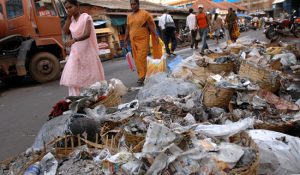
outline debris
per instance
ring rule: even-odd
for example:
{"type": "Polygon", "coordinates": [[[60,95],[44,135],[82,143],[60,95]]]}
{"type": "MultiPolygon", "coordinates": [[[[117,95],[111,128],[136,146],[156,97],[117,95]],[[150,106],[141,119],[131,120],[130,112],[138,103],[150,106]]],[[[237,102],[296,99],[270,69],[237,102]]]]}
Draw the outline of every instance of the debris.
{"type": "Polygon", "coordinates": [[[13,159],[0,163],[0,174],[22,174],[26,170],[31,173],[42,174],[152,174],[200,174],[204,175],[217,174],[295,174],[300,172],[299,138],[289,135],[299,135],[300,123],[300,94],[299,79],[296,73],[300,72],[300,68],[294,55],[287,44],[283,43],[284,47],[269,47],[264,43],[247,39],[229,45],[226,50],[219,48],[205,56],[194,54],[188,58],[184,59],[179,56],[172,59],[150,60],[147,78],[144,87],[127,89],[121,81],[116,79],[96,83],[82,92],[79,96],[67,97],[62,109],[59,103],[53,113],[55,117],[45,123],[39,132],[31,148],[13,159]],[[121,98],[129,90],[140,90],[135,100],[121,105],[121,98]],[[169,72],[166,72],[166,62],[168,67],[169,72]]]}

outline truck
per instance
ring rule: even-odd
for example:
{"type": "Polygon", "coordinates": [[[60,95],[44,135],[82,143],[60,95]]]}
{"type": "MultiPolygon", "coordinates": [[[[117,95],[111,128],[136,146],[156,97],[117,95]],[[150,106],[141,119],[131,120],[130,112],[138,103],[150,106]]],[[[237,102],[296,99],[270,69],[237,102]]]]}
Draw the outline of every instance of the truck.
{"type": "Polygon", "coordinates": [[[66,54],[63,39],[62,26],[67,15],[65,8],[61,0],[0,0],[0,80],[5,83],[16,83],[26,76],[30,76],[34,80],[41,83],[52,81],[56,79],[60,76],[61,70],[60,62],[65,58],[66,54]]]}

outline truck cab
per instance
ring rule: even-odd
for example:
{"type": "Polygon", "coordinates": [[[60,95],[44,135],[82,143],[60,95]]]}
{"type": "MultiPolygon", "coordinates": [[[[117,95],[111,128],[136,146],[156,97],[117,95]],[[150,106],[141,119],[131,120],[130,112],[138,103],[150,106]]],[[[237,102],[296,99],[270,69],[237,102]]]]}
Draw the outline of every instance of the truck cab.
{"type": "Polygon", "coordinates": [[[61,0],[0,0],[0,80],[7,82],[19,79],[29,74],[34,80],[41,83],[51,81],[58,78],[61,70],[59,62],[65,57],[65,51],[63,41],[62,27],[66,15],[66,11],[61,0]]]}

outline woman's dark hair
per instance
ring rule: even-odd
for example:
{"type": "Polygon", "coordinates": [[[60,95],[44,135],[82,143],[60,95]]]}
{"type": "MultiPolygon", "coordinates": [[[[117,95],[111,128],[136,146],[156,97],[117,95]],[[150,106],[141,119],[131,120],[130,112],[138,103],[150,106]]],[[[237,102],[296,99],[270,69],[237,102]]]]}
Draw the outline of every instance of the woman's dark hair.
{"type": "Polygon", "coordinates": [[[215,13],[214,20],[217,20],[218,16],[218,13],[215,13]]]}
{"type": "Polygon", "coordinates": [[[65,0],[65,3],[69,3],[76,6],[79,5],[77,0],[65,0]]]}
{"type": "Polygon", "coordinates": [[[131,1],[129,2],[134,1],[139,5],[140,4],[139,0],[129,0],[131,1]]]}
{"type": "Polygon", "coordinates": [[[191,7],[189,10],[189,13],[193,13],[193,9],[191,7]]]}

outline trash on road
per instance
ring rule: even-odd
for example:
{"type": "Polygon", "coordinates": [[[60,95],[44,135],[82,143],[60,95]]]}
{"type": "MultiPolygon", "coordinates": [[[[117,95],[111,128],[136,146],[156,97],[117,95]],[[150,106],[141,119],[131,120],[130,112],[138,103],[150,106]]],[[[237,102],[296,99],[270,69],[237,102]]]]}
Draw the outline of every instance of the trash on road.
{"type": "Polygon", "coordinates": [[[136,99],[121,105],[121,100],[128,90],[120,80],[114,79],[97,83],[86,89],[77,97],[68,97],[53,107],[53,117],[43,125],[31,148],[14,158],[0,163],[0,174],[21,174],[25,173],[46,174],[162,174],[240,174],[244,175],[255,174],[296,174],[300,172],[299,155],[300,88],[298,74],[300,67],[296,56],[288,44],[270,47],[265,43],[257,41],[245,40],[230,44],[226,49],[219,48],[204,56],[195,54],[185,59],[178,56],[171,60],[149,60],[149,71],[144,86],[139,89],[136,99]]]}

